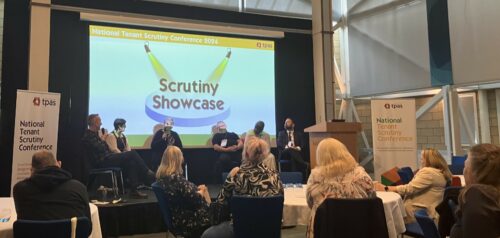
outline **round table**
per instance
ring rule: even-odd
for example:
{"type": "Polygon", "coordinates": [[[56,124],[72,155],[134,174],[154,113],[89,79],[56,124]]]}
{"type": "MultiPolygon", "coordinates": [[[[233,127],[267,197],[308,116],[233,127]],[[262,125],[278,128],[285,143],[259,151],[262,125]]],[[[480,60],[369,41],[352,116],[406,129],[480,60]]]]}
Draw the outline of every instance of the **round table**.
{"type": "MultiPolygon", "coordinates": [[[[5,222],[0,222],[0,238],[13,238],[13,224],[17,219],[17,213],[16,213],[14,201],[12,197],[0,197],[0,215],[5,216],[10,216],[9,220],[5,222]]],[[[97,207],[93,204],[89,204],[91,213],[92,229],[92,234],[88,237],[95,238],[102,238],[100,222],[99,219],[99,215],[97,207]]]]}
{"type": "MultiPolygon", "coordinates": [[[[307,225],[309,220],[310,213],[310,209],[307,204],[306,197],[306,186],[298,188],[296,187],[284,189],[284,197],[283,220],[282,225],[284,226],[307,225]]],[[[400,234],[404,233],[406,230],[403,218],[407,215],[406,214],[402,200],[399,194],[392,192],[377,192],[377,197],[382,198],[384,209],[389,236],[391,238],[396,238],[400,234]]]]}

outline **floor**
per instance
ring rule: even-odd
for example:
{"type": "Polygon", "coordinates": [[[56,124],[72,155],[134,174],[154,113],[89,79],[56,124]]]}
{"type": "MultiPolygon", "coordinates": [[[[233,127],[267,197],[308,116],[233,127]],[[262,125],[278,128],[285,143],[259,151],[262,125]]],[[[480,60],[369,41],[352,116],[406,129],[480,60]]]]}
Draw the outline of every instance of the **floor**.
{"type": "MultiPolygon", "coordinates": [[[[306,226],[297,226],[290,228],[282,229],[282,238],[304,238],[305,236],[306,230],[306,226]]],[[[171,235],[167,237],[165,233],[156,233],[152,234],[137,235],[129,236],[120,236],[120,238],[172,238],[173,236],[171,235]]]]}

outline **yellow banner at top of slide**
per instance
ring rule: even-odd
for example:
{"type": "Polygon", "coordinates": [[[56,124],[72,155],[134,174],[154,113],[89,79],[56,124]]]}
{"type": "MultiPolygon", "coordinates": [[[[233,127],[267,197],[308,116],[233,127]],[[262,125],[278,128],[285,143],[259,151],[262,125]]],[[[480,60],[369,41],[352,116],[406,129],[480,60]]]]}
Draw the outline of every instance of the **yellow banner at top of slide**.
{"type": "Polygon", "coordinates": [[[95,26],[91,25],[89,28],[90,32],[90,36],[114,38],[131,39],[137,40],[152,41],[177,43],[186,44],[191,44],[215,46],[227,47],[246,48],[264,50],[274,50],[274,42],[272,41],[247,39],[232,38],[226,37],[210,36],[190,34],[167,32],[154,31],[134,29],[100,26],[95,26]]]}

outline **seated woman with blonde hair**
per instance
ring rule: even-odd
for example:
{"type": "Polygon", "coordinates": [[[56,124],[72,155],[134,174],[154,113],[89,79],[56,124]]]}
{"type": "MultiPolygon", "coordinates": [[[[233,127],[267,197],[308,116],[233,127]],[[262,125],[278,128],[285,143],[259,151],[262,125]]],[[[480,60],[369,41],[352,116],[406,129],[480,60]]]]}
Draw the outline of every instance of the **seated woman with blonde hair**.
{"type": "Polygon", "coordinates": [[[318,145],[316,153],[316,167],[312,170],[307,183],[307,187],[306,196],[308,205],[311,209],[311,214],[308,227],[307,237],[313,237],[314,233],[313,229],[316,210],[323,202],[327,198],[366,198],[374,196],[373,184],[371,179],[365,171],[355,160],[344,145],[339,141],[333,138],[329,138],[321,141],[318,145]]]}
{"type": "Polygon", "coordinates": [[[210,201],[210,197],[206,186],[202,185],[198,186],[184,179],[182,166],[184,159],[181,150],[175,146],[168,146],[163,154],[161,162],[156,174],[157,181],[164,190],[167,196],[168,206],[172,215],[172,223],[175,228],[183,232],[183,237],[199,237],[205,229],[210,226],[210,221],[208,212],[210,201]]]}
{"type": "MultiPolygon", "coordinates": [[[[276,171],[270,169],[263,164],[263,160],[269,155],[270,151],[268,144],[263,140],[259,138],[251,138],[246,143],[244,149],[241,167],[237,167],[230,171],[226,180],[223,185],[223,187],[214,203],[217,203],[229,210],[228,203],[233,195],[246,195],[258,197],[265,197],[279,195],[283,195],[284,192],[282,184],[276,171]]],[[[233,237],[233,228],[231,222],[227,221],[210,228],[203,234],[202,238],[209,238],[213,237],[220,238],[226,238],[233,237]]]]}
{"type": "Polygon", "coordinates": [[[421,152],[420,169],[408,184],[396,186],[385,186],[379,183],[374,184],[377,191],[390,191],[399,193],[403,198],[406,212],[405,223],[411,223],[416,222],[414,215],[415,210],[426,209],[430,217],[437,221],[438,215],[435,209],[443,199],[444,192],[445,188],[451,180],[452,175],[445,160],[439,152],[435,149],[426,149],[421,152]]]}
{"type": "Polygon", "coordinates": [[[454,227],[451,229],[451,238],[474,237],[489,238],[500,237],[500,147],[492,144],[481,144],[472,147],[465,162],[464,175],[466,186],[461,192],[458,199],[459,203],[458,220],[454,227]]]}

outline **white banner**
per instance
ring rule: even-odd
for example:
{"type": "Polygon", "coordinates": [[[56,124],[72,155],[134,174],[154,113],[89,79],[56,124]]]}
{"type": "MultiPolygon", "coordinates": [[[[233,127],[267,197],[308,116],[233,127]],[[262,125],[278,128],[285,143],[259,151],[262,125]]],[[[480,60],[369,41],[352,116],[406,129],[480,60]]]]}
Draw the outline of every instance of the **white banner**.
{"type": "Polygon", "coordinates": [[[416,112],[414,99],[402,99],[398,100],[371,100],[371,106],[373,141],[375,179],[381,181],[380,175],[395,166],[399,168],[408,166],[415,170],[417,167],[417,149],[416,126],[416,112]]]}
{"type": "Polygon", "coordinates": [[[56,155],[57,151],[58,125],[59,121],[60,93],[37,92],[31,91],[17,90],[17,96],[13,150],[13,156],[11,184],[11,192],[14,185],[18,182],[30,176],[31,168],[31,159],[34,152],[41,150],[46,150],[50,151],[56,155]]]}

